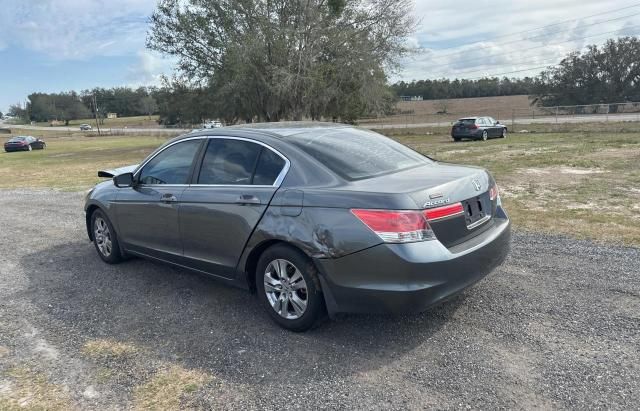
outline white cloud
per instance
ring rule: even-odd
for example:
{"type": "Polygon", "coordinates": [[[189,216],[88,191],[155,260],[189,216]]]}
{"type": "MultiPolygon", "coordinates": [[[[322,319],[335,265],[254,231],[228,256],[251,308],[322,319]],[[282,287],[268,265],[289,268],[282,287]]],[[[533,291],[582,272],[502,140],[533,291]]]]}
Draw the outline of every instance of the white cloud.
{"type": "MultiPolygon", "coordinates": [[[[589,44],[600,44],[617,34],[640,35],[640,16],[633,16],[640,12],[640,7],[627,9],[588,18],[583,17],[615,10],[629,5],[593,0],[567,0],[560,2],[553,0],[524,1],[502,0],[483,1],[417,0],[414,8],[415,17],[422,22],[409,43],[417,41],[422,48],[422,52],[407,59],[399,73],[392,77],[391,81],[447,77],[473,78],[529,69],[541,66],[555,64],[568,53],[589,44]],[[540,30],[523,32],[558,23],[563,22],[540,30]],[[613,33],[599,35],[605,32],[613,33]],[[610,19],[615,21],[603,22],[610,19]]],[[[517,76],[534,75],[540,72],[539,67],[531,70],[507,75],[517,76]]]]}
{"type": "Polygon", "coordinates": [[[0,10],[0,36],[5,46],[14,46],[42,53],[59,60],[86,59],[96,56],[117,56],[131,54],[144,47],[148,16],[152,13],[156,4],[156,0],[112,0],[108,1],[92,0],[35,0],[31,1],[19,0],[3,0],[0,10]]]}
{"type": "Polygon", "coordinates": [[[137,52],[137,62],[128,68],[128,78],[132,85],[159,85],[161,80],[161,76],[169,74],[174,64],[174,59],[168,58],[164,58],[159,55],[148,50],[142,50],[137,52]]]}

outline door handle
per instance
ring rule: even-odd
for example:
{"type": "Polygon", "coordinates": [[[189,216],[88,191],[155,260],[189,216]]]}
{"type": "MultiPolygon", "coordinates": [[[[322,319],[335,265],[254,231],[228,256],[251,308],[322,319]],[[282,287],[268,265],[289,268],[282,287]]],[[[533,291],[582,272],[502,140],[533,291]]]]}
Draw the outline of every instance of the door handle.
{"type": "Polygon", "coordinates": [[[177,202],[177,198],[175,195],[171,194],[163,194],[161,198],[161,202],[166,203],[170,203],[177,202]]]}
{"type": "Polygon", "coordinates": [[[234,202],[237,204],[254,204],[258,205],[262,203],[261,202],[259,198],[253,195],[249,195],[245,194],[244,195],[240,195],[236,201],[234,202]]]}

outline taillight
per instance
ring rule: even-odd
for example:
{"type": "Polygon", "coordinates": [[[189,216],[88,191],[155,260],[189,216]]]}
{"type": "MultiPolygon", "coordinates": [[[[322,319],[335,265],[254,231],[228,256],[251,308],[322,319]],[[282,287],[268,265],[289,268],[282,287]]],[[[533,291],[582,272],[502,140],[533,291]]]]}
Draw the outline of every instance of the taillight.
{"type": "Polygon", "coordinates": [[[381,238],[384,242],[391,243],[405,243],[431,240],[435,239],[435,236],[422,212],[418,211],[364,210],[366,209],[352,209],[352,213],[381,238]]]}
{"type": "Polygon", "coordinates": [[[490,200],[492,201],[499,197],[499,193],[497,184],[494,184],[490,189],[490,200]]]}
{"type": "Polygon", "coordinates": [[[480,127],[476,124],[471,125],[469,128],[473,129],[477,129],[480,127]]]}

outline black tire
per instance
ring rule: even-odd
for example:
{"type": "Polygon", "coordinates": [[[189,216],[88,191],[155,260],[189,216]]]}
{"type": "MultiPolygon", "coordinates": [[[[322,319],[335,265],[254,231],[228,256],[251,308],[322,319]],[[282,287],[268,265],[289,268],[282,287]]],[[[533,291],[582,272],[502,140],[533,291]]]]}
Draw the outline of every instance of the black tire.
{"type": "Polygon", "coordinates": [[[108,218],[103,211],[96,209],[91,216],[91,227],[94,245],[98,254],[103,261],[109,264],[117,264],[124,260],[120,249],[116,231],[108,218]],[[103,233],[103,238],[108,234],[110,243],[111,243],[110,252],[102,251],[106,249],[100,246],[101,240],[98,236],[99,234],[96,232],[97,224],[101,224],[100,221],[104,222],[104,223],[108,229],[108,233],[103,233]]]}
{"type": "Polygon", "coordinates": [[[501,138],[503,138],[503,139],[507,137],[507,129],[505,128],[503,128],[501,134],[501,138]]]}
{"type": "Polygon", "coordinates": [[[453,137],[453,140],[456,142],[460,142],[461,140],[461,138],[459,137],[453,137]]]}
{"type": "MultiPolygon", "coordinates": [[[[261,304],[275,323],[288,330],[296,332],[307,331],[320,323],[326,316],[326,308],[317,270],[312,261],[300,251],[290,246],[283,244],[277,244],[265,250],[258,261],[255,274],[257,294],[261,304]],[[306,305],[303,313],[297,318],[290,319],[278,312],[276,307],[270,301],[265,285],[265,280],[268,270],[278,261],[285,261],[292,264],[289,268],[296,269],[301,275],[306,286],[304,294],[306,305]]],[[[294,310],[294,303],[287,298],[285,312],[294,310]]],[[[302,293],[301,289],[289,293],[302,293]]],[[[276,296],[277,292],[271,292],[272,297],[276,296]]],[[[288,294],[285,292],[280,294],[288,294]]]]}
{"type": "Polygon", "coordinates": [[[484,130],[482,134],[481,140],[482,139],[483,141],[487,141],[488,139],[488,134],[487,130],[484,130]]]}

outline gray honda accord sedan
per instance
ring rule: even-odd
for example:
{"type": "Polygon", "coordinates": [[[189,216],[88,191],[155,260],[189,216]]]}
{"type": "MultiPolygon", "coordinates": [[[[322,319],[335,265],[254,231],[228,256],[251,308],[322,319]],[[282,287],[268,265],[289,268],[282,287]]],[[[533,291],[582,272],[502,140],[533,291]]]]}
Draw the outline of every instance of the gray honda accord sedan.
{"type": "Polygon", "coordinates": [[[87,194],[85,207],[88,235],[103,261],[116,264],[131,255],[165,262],[216,277],[227,283],[254,291],[274,322],[293,331],[305,331],[327,316],[342,312],[393,313],[422,311],[475,283],[504,261],[510,246],[510,224],[491,174],[481,168],[442,163],[426,157],[382,135],[349,126],[319,123],[275,123],[205,130],[178,137],[165,143],[138,165],[97,173],[111,179],[100,183],[87,194]]]}

